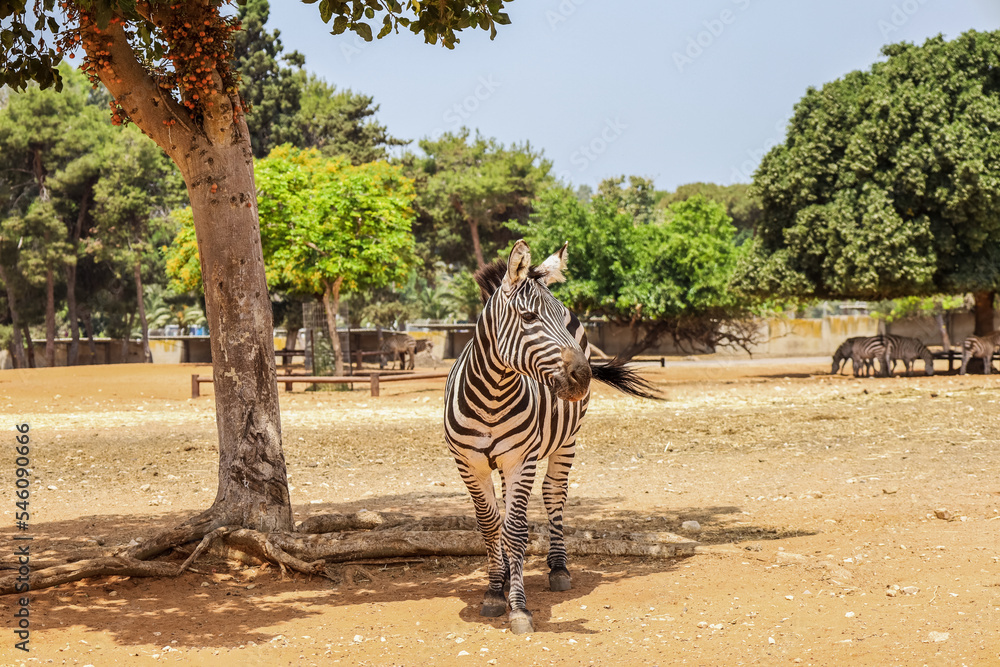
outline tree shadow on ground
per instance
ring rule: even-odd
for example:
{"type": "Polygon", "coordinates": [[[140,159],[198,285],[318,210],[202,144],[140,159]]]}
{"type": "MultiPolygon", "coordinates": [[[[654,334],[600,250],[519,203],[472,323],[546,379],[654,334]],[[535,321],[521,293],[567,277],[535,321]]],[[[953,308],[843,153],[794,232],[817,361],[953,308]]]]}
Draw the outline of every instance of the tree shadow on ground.
{"type": "MultiPolygon", "coordinates": [[[[455,621],[506,628],[506,617],[484,618],[478,614],[488,579],[484,557],[418,557],[336,565],[330,571],[338,581],[316,576],[284,575],[275,568],[234,566],[208,557],[194,564],[195,570],[175,578],[153,579],[102,577],[32,592],[32,617],[42,634],[46,629],[76,627],[111,634],[120,646],[159,645],[176,641],[178,646],[217,648],[271,641],[281,624],[307,619],[319,624],[335,607],[351,618],[358,616],[359,629],[371,619],[360,620],[370,605],[456,600],[464,604],[455,621]]],[[[677,530],[680,519],[699,521],[705,528],[696,538],[704,544],[787,538],[810,533],[745,523],[741,508],[733,506],[672,508],[668,514],[624,510],[625,497],[606,498],[576,497],[567,511],[567,527],[595,532],[657,532],[677,530]]],[[[537,631],[593,633],[587,626],[593,619],[582,613],[576,619],[553,618],[552,608],[626,579],[673,571],[682,559],[625,558],[609,556],[571,557],[573,590],[550,593],[544,556],[527,557],[524,582],[537,631]]],[[[32,553],[36,570],[45,560],[93,558],[137,537],[150,537],[187,519],[189,513],[175,512],[144,516],[90,515],[67,521],[32,524],[32,553]]],[[[418,517],[472,513],[466,493],[440,494],[418,493],[370,497],[360,502],[295,507],[304,513],[352,512],[358,509],[405,511],[418,517]]],[[[451,628],[455,624],[439,614],[428,620],[451,628]]],[[[528,512],[531,521],[545,520],[538,506],[528,512]]],[[[8,610],[14,603],[10,595],[0,605],[8,610]]],[[[10,568],[11,560],[5,555],[1,567],[10,568]]]]}

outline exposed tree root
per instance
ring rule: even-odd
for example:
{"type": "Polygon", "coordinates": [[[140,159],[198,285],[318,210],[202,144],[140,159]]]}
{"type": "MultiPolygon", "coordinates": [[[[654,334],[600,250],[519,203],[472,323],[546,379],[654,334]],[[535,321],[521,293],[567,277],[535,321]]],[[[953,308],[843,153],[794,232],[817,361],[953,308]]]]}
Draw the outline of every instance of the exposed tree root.
{"type": "MultiPolygon", "coordinates": [[[[119,556],[112,556],[85,560],[35,571],[30,574],[30,590],[36,590],[87,578],[103,576],[164,577],[176,576],[179,572],[178,566],[173,563],[150,561],[141,561],[119,556]]],[[[14,593],[21,574],[12,574],[0,578],[0,594],[14,593]]]]}
{"type": "MultiPolygon", "coordinates": [[[[421,518],[399,513],[360,512],[355,514],[315,516],[301,523],[296,533],[269,533],[222,525],[208,513],[137,545],[126,548],[118,554],[45,568],[30,573],[30,590],[37,590],[90,577],[107,576],[177,576],[191,569],[192,564],[210,548],[227,556],[264,564],[275,563],[283,570],[335,578],[330,564],[402,558],[485,555],[485,547],[472,517],[452,516],[421,518]],[[197,545],[181,564],[146,560],[158,554],[197,541],[197,545]]],[[[671,533],[635,533],[567,529],[566,548],[569,555],[635,556],[669,558],[695,554],[696,543],[671,533]]],[[[527,554],[544,556],[549,551],[546,525],[531,524],[527,554]]],[[[0,577],[0,594],[12,593],[23,574],[14,573],[0,577]]]]}

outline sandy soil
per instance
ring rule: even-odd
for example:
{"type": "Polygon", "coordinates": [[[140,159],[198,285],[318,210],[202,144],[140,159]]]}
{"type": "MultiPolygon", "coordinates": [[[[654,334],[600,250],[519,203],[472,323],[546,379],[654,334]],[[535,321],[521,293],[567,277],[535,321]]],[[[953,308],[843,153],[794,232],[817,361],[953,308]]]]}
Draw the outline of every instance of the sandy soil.
{"type": "MultiPolygon", "coordinates": [[[[599,388],[581,435],[566,521],[575,527],[681,531],[682,521],[700,521],[698,554],[677,560],[589,558],[572,561],[574,590],[549,593],[544,558],[529,558],[526,583],[537,632],[515,638],[502,620],[478,617],[486,570],[479,558],[428,559],[343,566],[333,581],[210,562],[174,580],[103,578],[35,592],[31,601],[31,653],[14,650],[13,597],[0,598],[0,664],[149,665],[159,662],[222,665],[550,665],[885,665],[1000,665],[1000,494],[996,376],[943,376],[863,380],[829,376],[826,361],[694,364],[647,369],[669,400],[659,403],[629,399],[599,388]]],[[[0,469],[0,564],[10,566],[14,542],[13,424],[30,422],[35,476],[30,531],[35,564],[70,553],[84,558],[171,526],[212,503],[217,472],[214,406],[209,384],[200,399],[190,400],[190,375],[207,368],[129,366],[0,372],[0,422],[9,435],[0,469]]],[[[442,381],[384,385],[379,400],[362,391],[281,393],[284,441],[297,517],[362,509],[471,515],[471,505],[441,439],[442,381]]],[[[530,511],[535,520],[544,516],[537,488],[530,511]]]]}

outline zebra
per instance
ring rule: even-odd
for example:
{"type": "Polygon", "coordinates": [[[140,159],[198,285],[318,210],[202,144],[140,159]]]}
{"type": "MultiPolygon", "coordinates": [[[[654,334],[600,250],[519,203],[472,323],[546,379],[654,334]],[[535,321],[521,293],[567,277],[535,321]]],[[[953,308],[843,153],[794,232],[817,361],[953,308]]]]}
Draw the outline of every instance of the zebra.
{"type": "Polygon", "coordinates": [[[835,352],[833,356],[833,362],[831,374],[839,374],[850,358],[851,360],[853,346],[855,342],[862,339],[864,337],[854,337],[844,340],[835,352]]]}
{"type": "Polygon", "coordinates": [[[649,384],[616,360],[606,364],[591,364],[589,345],[581,322],[547,289],[551,283],[564,280],[562,272],[566,265],[567,244],[537,267],[532,267],[530,250],[525,240],[516,241],[506,263],[499,259],[475,274],[484,304],[472,338],[452,368],[447,379],[444,418],[445,439],[473,501],[478,527],[488,547],[489,582],[480,613],[484,616],[502,616],[510,605],[509,622],[514,634],[533,632],[532,617],[527,607],[523,578],[523,561],[529,534],[525,511],[539,461],[549,459],[542,492],[549,523],[549,588],[554,591],[568,591],[573,584],[568,570],[562,523],[569,473],[574,458],[576,434],[587,409],[592,378],[632,395],[656,399],[649,384]],[[503,489],[504,514],[501,519],[491,471],[498,469],[503,489]],[[504,586],[509,583],[509,594],[505,599],[504,586]]]}
{"type": "Polygon", "coordinates": [[[962,352],[962,364],[960,370],[961,375],[966,374],[968,361],[972,357],[982,358],[984,363],[984,374],[988,375],[991,371],[993,354],[996,349],[1000,347],[1000,331],[995,331],[982,337],[976,336],[970,336],[963,341],[962,352]]]}
{"type": "Polygon", "coordinates": [[[852,361],[854,376],[858,378],[863,370],[865,377],[869,377],[873,371],[878,375],[887,375],[888,367],[885,362],[886,345],[885,336],[875,336],[873,337],[862,337],[855,340],[852,345],[850,354],[852,361]],[[880,371],[875,371],[875,359],[882,360],[882,367],[880,371]]]}
{"type": "Polygon", "coordinates": [[[398,358],[400,365],[400,370],[409,369],[414,369],[415,363],[415,354],[427,350],[433,350],[433,341],[423,339],[418,340],[407,334],[396,334],[387,338],[380,347],[380,353],[391,355],[393,362],[398,358]]]}
{"type": "Polygon", "coordinates": [[[933,362],[933,355],[925,345],[918,340],[913,338],[894,335],[886,335],[882,337],[885,342],[885,348],[883,360],[883,368],[887,371],[886,375],[891,375],[890,362],[894,365],[897,359],[903,361],[906,375],[910,375],[916,358],[923,359],[925,375],[934,375],[933,362]]]}

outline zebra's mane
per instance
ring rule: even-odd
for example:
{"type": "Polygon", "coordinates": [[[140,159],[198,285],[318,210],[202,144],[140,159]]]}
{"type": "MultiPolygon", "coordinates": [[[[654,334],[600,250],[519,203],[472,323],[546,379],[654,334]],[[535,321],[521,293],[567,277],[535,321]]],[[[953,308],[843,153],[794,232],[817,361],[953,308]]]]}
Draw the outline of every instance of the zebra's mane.
{"type": "MultiPolygon", "coordinates": [[[[481,299],[484,305],[500,286],[507,271],[507,264],[503,259],[498,259],[480,269],[474,274],[474,278],[480,290],[481,299]]],[[[529,271],[528,279],[538,279],[545,275],[537,266],[533,266],[529,271]]]]}

